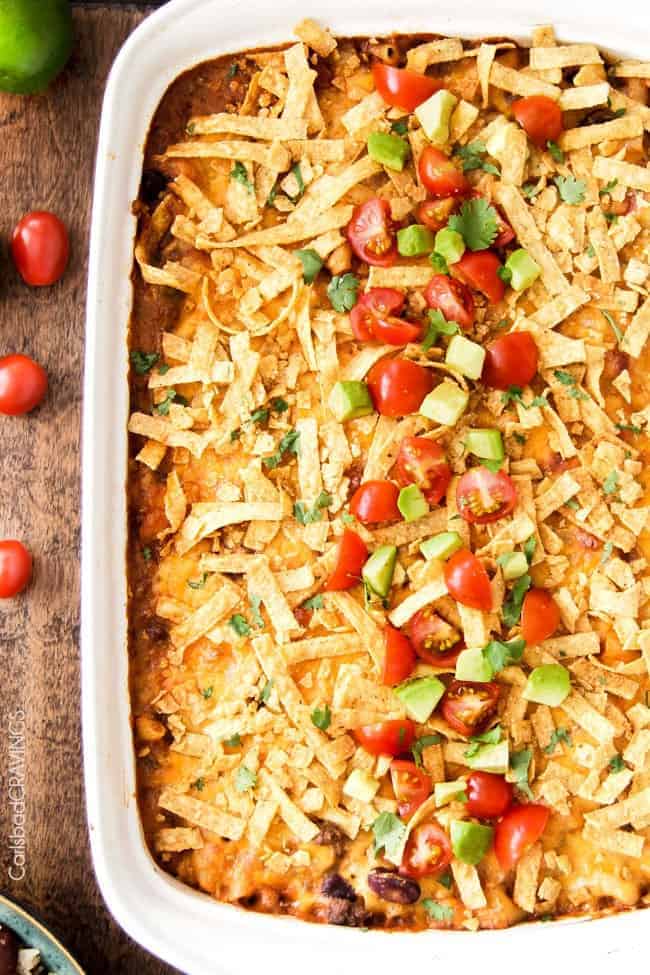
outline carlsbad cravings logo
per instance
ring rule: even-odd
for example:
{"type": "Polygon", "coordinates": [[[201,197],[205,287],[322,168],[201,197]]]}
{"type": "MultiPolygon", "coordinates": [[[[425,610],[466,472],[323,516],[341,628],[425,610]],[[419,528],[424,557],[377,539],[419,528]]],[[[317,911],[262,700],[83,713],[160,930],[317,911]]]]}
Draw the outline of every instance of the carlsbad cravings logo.
{"type": "Polygon", "coordinates": [[[26,868],[25,816],[25,713],[21,708],[9,715],[7,730],[8,734],[8,776],[7,780],[8,788],[7,797],[11,813],[11,826],[8,839],[11,859],[8,873],[11,880],[20,881],[25,878],[26,868]]]}

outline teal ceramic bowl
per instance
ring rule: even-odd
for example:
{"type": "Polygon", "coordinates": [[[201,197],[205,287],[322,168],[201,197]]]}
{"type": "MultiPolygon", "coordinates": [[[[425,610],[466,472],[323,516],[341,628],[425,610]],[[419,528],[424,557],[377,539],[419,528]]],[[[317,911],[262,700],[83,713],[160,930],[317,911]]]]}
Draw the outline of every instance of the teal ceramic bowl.
{"type": "Polygon", "coordinates": [[[45,969],[55,975],[84,975],[83,969],[79,966],[60,942],[36,919],[15,903],[0,894],[0,924],[13,931],[26,947],[38,949],[45,969]]]}

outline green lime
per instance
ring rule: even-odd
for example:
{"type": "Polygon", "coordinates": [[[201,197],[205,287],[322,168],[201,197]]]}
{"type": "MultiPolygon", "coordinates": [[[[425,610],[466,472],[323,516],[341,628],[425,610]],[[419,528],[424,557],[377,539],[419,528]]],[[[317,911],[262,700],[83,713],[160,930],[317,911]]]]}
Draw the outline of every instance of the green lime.
{"type": "Polygon", "coordinates": [[[73,44],[72,20],[69,0],[0,0],[0,89],[16,93],[25,94],[43,91],[49,83],[61,70],[67,61],[73,44]]]}

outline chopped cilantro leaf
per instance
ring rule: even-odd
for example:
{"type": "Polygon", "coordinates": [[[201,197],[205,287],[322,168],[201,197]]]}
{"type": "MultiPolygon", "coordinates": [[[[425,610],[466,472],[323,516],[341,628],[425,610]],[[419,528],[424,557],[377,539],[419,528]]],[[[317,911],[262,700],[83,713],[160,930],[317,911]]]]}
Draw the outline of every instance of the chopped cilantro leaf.
{"type": "Polygon", "coordinates": [[[407,134],[408,128],[408,116],[403,118],[396,120],[391,123],[391,132],[398,135],[403,136],[407,134]]]}
{"type": "Polygon", "coordinates": [[[213,696],[214,689],[212,685],[203,688],[201,692],[203,697],[207,700],[213,696]]]}
{"type": "Polygon", "coordinates": [[[440,254],[434,251],[430,255],[429,259],[436,273],[440,274],[449,275],[449,267],[444,257],[440,254]]]}
{"type": "Polygon", "coordinates": [[[599,190],[599,196],[609,195],[613,189],[617,186],[618,180],[615,178],[607,183],[606,185],[599,190]]]}
{"type": "Polygon", "coordinates": [[[618,491],[619,475],[617,471],[612,471],[605,480],[602,485],[604,493],[608,495],[615,495],[618,491]]]}
{"type": "Polygon", "coordinates": [[[523,196],[527,199],[531,200],[541,192],[541,188],[536,183],[530,182],[524,184],[521,189],[523,196]]]}
{"type": "Polygon", "coordinates": [[[484,250],[490,247],[498,234],[498,215],[494,208],[483,197],[464,201],[459,214],[451,215],[448,224],[450,228],[461,234],[468,248],[473,251],[484,250]]]}
{"type": "Polygon", "coordinates": [[[357,294],[359,286],[359,281],[357,277],[349,272],[344,273],[346,274],[333,276],[327,289],[327,294],[333,308],[340,313],[348,312],[353,308],[357,301],[357,294]]]}
{"type": "Polygon", "coordinates": [[[341,519],[344,524],[352,525],[356,523],[356,520],[354,516],[348,512],[343,512],[341,515],[341,519]]]}
{"type": "Polygon", "coordinates": [[[241,744],[241,737],[239,733],[235,733],[230,737],[223,740],[223,743],[226,747],[233,748],[239,747],[241,744]]]}
{"type": "Polygon", "coordinates": [[[487,744],[497,744],[501,741],[502,735],[502,727],[498,724],[491,729],[481,734],[469,738],[470,744],[468,748],[464,753],[464,757],[471,758],[478,754],[482,745],[487,744]]]}
{"type": "Polygon", "coordinates": [[[237,771],[235,779],[235,789],[240,792],[245,792],[255,787],[257,783],[257,774],[244,765],[240,765],[237,771]]]}
{"type": "Polygon", "coordinates": [[[303,266],[303,279],[306,284],[311,284],[314,280],[323,266],[323,261],[319,254],[311,248],[297,250],[294,252],[301,262],[303,266]]]}
{"type": "Polygon", "coordinates": [[[513,434],[515,441],[522,446],[526,444],[526,436],[519,432],[515,431],[513,434]]]}
{"type": "Polygon", "coordinates": [[[292,168],[290,172],[293,174],[296,180],[298,188],[298,193],[291,199],[294,202],[299,199],[305,192],[305,185],[299,163],[296,163],[292,168]]]}
{"type": "Polygon", "coordinates": [[[278,192],[276,183],[270,191],[266,201],[265,205],[270,207],[274,207],[276,197],[278,192]]]}
{"type": "Polygon", "coordinates": [[[633,424],[623,423],[616,423],[616,428],[621,432],[629,432],[633,434],[638,435],[642,433],[642,428],[638,426],[633,424]]]}
{"type": "Polygon", "coordinates": [[[504,623],[507,627],[511,627],[517,624],[520,620],[523,600],[532,583],[530,575],[526,573],[515,582],[507,598],[503,603],[502,612],[504,623]]]}
{"type": "Polygon", "coordinates": [[[171,367],[166,363],[161,363],[158,367],[157,371],[159,375],[164,375],[168,372],[171,367]]]}
{"type": "Polygon", "coordinates": [[[324,602],[322,594],[317,594],[305,600],[301,605],[303,609],[310,610],[318,610],[323,608],[324,602]]]}
{"type": "Polygon", "coordinates": [[[141,351],[132,351],[130,354],[130,360],[135,372],[139,375],[144,375],[151,370],[160,358],[158,353],[145,353],[141,351]]]}
{"type": "Polygon", "coordinates": [[[513,752],[510,757],[510,768],[514,776],[514,785],[529,799],[533,799],[528,780],[529,769],[532,757],[532,751],[529,749],[524,749],[518,752],[513,752]]]}
{"type": "Polygon", "coordinates": [[[150,546],[144,546],[142,550],[142,556],[145,562],[151,561],[152,557],[152,550],[150,546]]]}
{"type": "Polygon", "coordinates": [[[606,542],[603,548],[599,564],[603,565],[608,561],[611,556],[613,552],[613,544],[610,542],[606,542]]]}
{"type": "Polygon", "coordinates": [[[273,680],[267,680],[263,687],[259,697],[259,703],[264,706],[268,701],[270,697],[271,692],[273,685],[273,680]]]}
{"type": "Polygon", "coordinates": [[[563,727],[558,727],[553,730],[549,743],[544,750],[546,754],[551,755],[555,750],[558,744],[563,743],[570,747],[571,745],[571,737],[567,728],[563,727]]]}
{"type": "Polygon", "coordinates": [[[510,284],[512,277],[512,272],[510,268],[504,265],[497,268],[497,276],[506,284],[510,284]]]}
{"type": "Polygon", "coordinates": [[[554,373],[555,378],[563,385],[569,387],[568,394],[571,398],[582,400],[587,400],[588,396],[577,384],[575,377],[567,371],[555,368],[554,373]]]}
{"type": "Polygon", "coordinates": [[[235,614],[229,619],[229,624],[238,636],[247,636],[250,634],[251,630],[250,626],[244,616],[240,614],[235,614]]]}
{"type": "Polygon", "coordinates": [[[274,413],[281,414],[289,410],[289,405],[283,398],[279,397],[275,397],[271,402],[271,407],[274,413]]]}
{"type": "Polygon", "coordinates": [[[498,640],[492,640],[484,647],[482,652],[484,657],[489,663],[495,675],[509,665],[520,661],[526,645],[522,638],[517,638],[507,642],[502,642],[498,640]]]}
{"type": "Polygon", "coordinates": [[[241,438],[241,428],[234,429],[230,433],[230,441],[235,442],[241,438]]]}
{"type": "Polygon", "coordinates": [[[300,435],[299,431],[292,430],[283,436],[279,443],[276,453],[268,457],[264,458],[263,462],[266,467],[270,469],[276,469],[282,462],[285,453],[290,453],[297,456],[299,452],[299,441],[300,435]]]}
{"type": "Polygon", "coordinates": [[[333,501],[333,496],[322,490],[311,508],[307,507],[304,502],[296,502],[293,507],[294,516],[300,524],[306,525],[321,521],[323,516],[322,509],[329,507],[333,501]]]}
{"type": "Polygon", "coordinates": [[[382,812],[374,821],[371,826],[374,837],[374,845],[373,849],[376,856],[383,849],[386,855],[392,859],[398,860],[407,832],[406,826],[395,814],[388,812],[382,812]]]}
{"type": "Polygon", "coordinates": [[[614,320],[612,316],[607,310],[601,309],[601,312],[613,331],[617,342],[620,346],[623,336],[619,327],[614,320]]]}
{"type": "Polygon", "coordinates": [[[188,402],[184,397],[177,393],[175,389],[169,388],[164,399],[153,407],[153,412],[165,416],[169,414],[170,406],[173,401],[183,406],[187,406],[188,402]]]}
{"type": "Polygon", "coordinates": [[[513,403],[517,403],[525,409],[530,409],[539,406],[546,406],[547,402],[545,398],[541,396],[537,396],[527,403],[523,401],[523,391],[521,387],[514,385],[510,385],[507,390],[502,393],[501,398],[502,402],[506,405],[513,403]]]}
{"type": "Polygon", "coordinates": [[[427,331],[421,344],[424,351],[426,351],[435,345],[440,335],[452,336],[460,331],[458,323],[454,321],[447,321],[441,312],[437,309],[433,309],[428,311],[429,324],[428,322],[427,331]]]}
{"type": "Polygon", "coordinates": [[[239,70],[239,66],[237,62],[233,62],[230,66],[225,77],[229,80],[235,77],[239,70]]]}
{"type": "Polygon", "coordinates": [[[617,754],[612,757],[608,765],[610,773],[616,774],[626,770],[627,767],[621,755],[617,754]]]}
{"type": "Polygon", "coordinates": [[[525,555],[529,565],[530,565],[536,549],[537,541],[534,535],[531,535],[524,544],[523,549],[525,555]]]}
{"type": "Polygon", "coordinates": [[[253,411],[250,418],[250,421],[255,424],[263,424],[267,422],[269,418],[270,414],[270,408],[262,407],[253,411]]]}
{"type": "Polygon", "coordinates": [[[441,743],[442,739],[439,734],[430,734],[422,737],[416,740],[411,747],[411,751],[416,765],[421,766],[422,764],[422,753],[425,748],[435,744],[441,743]]]}
{"type": "Polygon", "coordinates": [[[490,471],[496,473],[501,469],[504,463],[505,457],[499,460],[495,460],[486,458],[481,458],[481,465],[485,467],[490,471]]]}
{"type": "Polygon", "coordinates": [[[561,198],[565,202],[570,205],[577,205],[584,202],[586,190],[586,185],[585,181],[576,179],[572,176],[556,176],[554,180],[561,198]]]}
{"type": "Polygon", "coordinates": [[[262,629],[266,626],[260,612],[261,598],[255,594],[250,594],[249,598],[249,602],[252,618],[254,623],[257,628],[262,629]]]}
{"type": "Polygon", "coordinates": [[[424,898],[421,903],[427,914],[433,919],[440,922],[447,922],[453,920],[454,912],[452,908],[446,905],[441,904],[429,898],[424,898]]]}
{"type": "Polygon", "coordinates": [[[456,154],[461,158],[464,172],[472,171],[481,169],[495,176],[500,176],[500,170],[493,163],[487,162],[483,158],[488,152],[486,145],[481,140],[476,140],[459,148],[456,154]]]}
{"type": "Polygon", "coordinates": [[[323,731],[327,730],[331,722],[331,711],[328,705],[325,704],[324,708],[315,708],[311,713],[311,720],[315,727],[323,731]]]}
{"type": "Polygon", "coordinates": [[[604,217],[608,223],[613,224],[617,222],[619,218],[619,215],[613,212],[609,211],[604,211],[604,217]]]}
{"type": "Polygon", "coordinates": [[[451,874],[447,871],[438,878],[438,882],[448,889],[452,889],[451,888],[453,881],[451,874]]]}
{"type": "Polygon", "coordinates": [[[587,256],[593,259],[594,258],[596,257],[596,252],[592,244],[589,244],[589,245],[586,251],[587,256]]]}
{"type": "Polygon", "coordinates": [[[565,502],[565,506],[568,507],[572,510],[579,510],[580,506],[578,502],[575,498],[570,498],[565,502]]]}
{"type": "Polygon", "coordinates": [[[205,779],[202,777],[198,777],[192,784],[192,788],[198,791],[202,791],[205,787],[205,779]]]}
{"type": "Polygon", "coordinates": [[[250,179],[247,171],[244,165],[240,161],[236,161],[230,173],[230,178],[235,181],[241,183],[250,192],[254,192],[254,186],[250,179]]]}
{"type": "Polygon", "coordinates": [[[209,573],[204,571],[201,576],[199,580],[195,581],[189,579],[187,583],[190,588],[195,589],[200,589],[204,588],[209,575],[209,573]]]}
{"type": "Polygon", "coordinates": [[[549,140],[547,143],[547,148],[551,156],[556,163],[561,164],[565,163],[565,154],[556,142],[549,140]]]}

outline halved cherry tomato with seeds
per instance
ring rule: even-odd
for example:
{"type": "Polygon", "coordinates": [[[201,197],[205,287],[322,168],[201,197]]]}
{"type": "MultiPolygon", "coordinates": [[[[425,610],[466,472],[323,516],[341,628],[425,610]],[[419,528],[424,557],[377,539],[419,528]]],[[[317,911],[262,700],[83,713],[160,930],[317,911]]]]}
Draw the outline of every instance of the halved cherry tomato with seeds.
{"type": "Polygon", "coordinates": [[[474,322],[475,310],[474,298],[469,288],[461,282],[442,274],[437,274],[432,277],[427,286],[424,293],[425,300],[430,308],[439,310],[447,321],[454,321],[465,330],[470,329],[474,322]]]}
{"type": "Polygon", "coordinates": [[[383,99],[390,105],[411,113],[419,105],[442,87],[442,83],[422,74],[406,69],[401,69],[377,61],[372,67],[373,78],[375,87],[383,99]]]}
{"type": "Polygon", "coordinates": [[[493,251],[485,250],[472,252],[466,251],[458,262],[451,266],[452,273],[463,282],[486,296],[491,302],[496,303],[502,300],[505,293],[505,285],[497,273],[502,266],[498,257],[493,251]]]}
{"type": "Polygon", "coordinates": [[[416,210],[417,223],[424,225],[431,231],[436,232],[446,226],[449,218],[457,207],[459,202],[458,197],[446,197],[448,198],[434,199],[425,201],[419,204],[416,210]]]}
{"type": "Polygon", "coordinates": [[[443,719],[458,733],[467,737],[480,733],[496,715],[500,692],[499,684],[492,682],[481,683],[453,680],[447,689],[441,703],[440,709],[443,719]]]}
{"type": "Polygon", "coordinates": [[[508,810],[496,827],[494,841],[494,848],[498,862],[504,871],[508,871],[514,867],[525,851],[537,841],[544,831],[551,811],[545,805],[529,803],[524,805],[517,805],[508,810]]]}
{"type": "Polygon", "coordinates": [[[444,451],[436,442],[424,437],[406,437],[401,442],[396,462],[396,477],[399,484],[404,487],[414,483],[420,488],[429,504],[438,504],[444,496],[452,476],[451,468],[447,462],[444,451]]]}
{"type": "Polygon", "coordinates": [[[431,778],[426,772],[411,761],[397,759],[391,763],[390,770],[392,785],[398,805],[398,812],[400,816],[408,820],[413,814],[431,794],[431,778]]]}
{"type": "Polygon", "coordinates": [[[382,267],[391,266],[396,261],[398,254],[395,233],[391,216],[390,204],[386,199],[373,198],[353,208],[352,217],[347,227],[347,236],[354,252],[360,259],[370,265],[382,267]]]}
{"type": "Polygon", "coordinates": [[[373,331],[375,320],[389,318],[400,313],[405,303],[405,294],[397,289],[387,288],[372,288],[361,295],[356,304],[350,312],[350,323],[354,337],[360,342],[372,340],[376,337],[373,331]]]}
{"type": "Polygon", "coordinates": [[[368,557],[368,551],[366,545],[356,532],[346,528],[341,537],[335,569],[324,587],[325,591],[338,591],[350,589],[361,581],[361,570],[368,557]]]}
{"type": "Polygon", "coordinates": [[[509,333],[497,339],[488,346],[481,380],[485,385],[498,389],[505,390],[512,385],[523,387],[529,384],[537,372],[539,356],[537,346],[530,332],[524,330],[509,333]]]}
{"type": "Polygon", "coordinates": [[[453,665],[464,645],[460,633],[450,624],[436,613],[433,606],[427,606],[417,612],[408,623],[408,632],[413,646],[418,657],[433,665],[442,667],[453,665]]]}
{"type": "Polygon", "coordinates": [[[365,750],[374,755],[389,755],[395,757],[409,752],[415,738],[415,726],[409,719],[394,719],[360,727],[354,730],[353,734],[357,741],[365,750]]]}
{"type": "Polygon", "coordinates": [[[392,686],[406,680],[410,675],[415,667],[416,659],[415,651],[408,637],[399,630],[387,624],[384,631],[384,662],[382,676],[382,681],[385,685],[392,686]]]}
{"type": "Polygon", "coordinates": [[[512,111],[515,119],[526,132],[531,141],[540,148],[545,148],[548,141],[557,141],[563,130],[562,112],[557,101],[543,95],[535,95],[519,99],[512,104],[512,111]]]}
{"type": "Polygon", "coordinates": [[[489,612],[492,608],[492,592],[489,577],[483,565],[476,556],[467,549],[462,549],[452,555],[450,559],[445,563],[444,572],[445,581],[450,595],[459,602],[469,607],[489,612]]]}
{"type": "Polygon", "coordinates": [[[366,481],[359,487],[350,500],[350,512],[363,524],[367,524],[400,519],[401,516],[397,504],[399,490],[393,482],[385,480],[366,481]]]}
{"type": "Polygon", "coordinates": [[[0,545],[0,599],[12,598],[25,589],[31,579],[32,573],[32,557],[30,551],[18,540],[1,540],[0,545]]]}
{"type": "Polygon", "coordinates": [[[471,186],[463,173],[445,153],[434,147],[429,145],[424,148],[418,160],[418,173],[421,181],[426,190],[434,196],[440,198],[453,197],[469,193],[471,186]]]}
{"type": "Polygon", "coordinates": [[[526,593],[523,602],[521,616],[522,635],[527,644],[535,644],[551,637],[556,631],[560,623],[560,612],[557,604],[549,592],[543,589],[533,588],[526,593]]]}
{"type": "Polygon", "coordinates": [[[411,832],[405,849],[399,873],[414,878],[438,875],[448,867],[452,859],[452,850],[449,837],[442,827],[436,822],[427,822],[416,826],[411,832]]]}
{"type": "Polygon", "coordinates": [[[421,339],[423,331],[423,325],[401,319],[393,316],[389,318],[376,318],[372,327],[374,338],[381,343],[397,346],[404,346],[411,342],[416,342],[421,339]]]}
{"type": "Polygon", "coordinates": [[[463,519],[470,523],[485,524],[498,520],[512,511],[516,503],[517,495],[515,485],[509,475],[502,471],[493,472],[481,465],[464,473],[458,482],[456,496],[458,510],[463,519]]]}
{"type": "Polygon", "coordinates": [[[375,409],[382,415],[396,417],[417,412],[424,398],[433,389],[433,379],[429,370],[407,359],[396,358],[379,360],[369,371],[367,381],[375,409]]]}
{"type": "Polygon", "coordinates": [[[479,818],[498,818],[504,814],[512,802],[514,789],[512,784],[507,782],[503,776],[483,771],[472,771],[467,779],[467,799],[466,808],[469,815],[479,818]]]}

